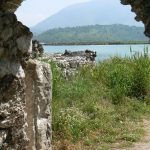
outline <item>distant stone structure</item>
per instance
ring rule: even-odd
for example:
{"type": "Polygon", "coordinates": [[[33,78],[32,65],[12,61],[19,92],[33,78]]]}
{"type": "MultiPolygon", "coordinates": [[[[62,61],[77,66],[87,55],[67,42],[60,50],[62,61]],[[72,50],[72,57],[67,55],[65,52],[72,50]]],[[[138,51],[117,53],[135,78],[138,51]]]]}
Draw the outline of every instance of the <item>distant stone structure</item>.
{"type": "Polygon", "coordinates": [[[87,62],[88,60],[91,61],[95,61],[96,56],[96,52],[94,52],[90,50],[80,51],[76,51],[72,52],[67,50],[66,49],[63,55],[62,53],[62,56],[71,57],[76,57],[77,56],[86,58],[87,62]]]}
{"type": "Polygon", "coordinates": [[[64,77],[66,77],[66,78],[73,75],[79,71],[77,70],[84,66],[95,66],[95,64],[96,52],[94,52],[90,50],[80,51],[76,51],[72,52],[67,50],[66,49],[64,53],[45,54],[44,57],[41,59],[47,60],[49,62],[53,62],[57,64],[59,70],[64,72],[64,77]]]}

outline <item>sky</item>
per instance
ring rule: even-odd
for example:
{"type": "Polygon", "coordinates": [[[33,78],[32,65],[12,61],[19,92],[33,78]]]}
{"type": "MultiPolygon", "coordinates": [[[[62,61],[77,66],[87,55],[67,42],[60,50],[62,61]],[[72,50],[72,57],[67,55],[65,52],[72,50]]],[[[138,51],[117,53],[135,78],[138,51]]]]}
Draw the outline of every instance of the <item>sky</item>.
{"type": "MultiPolygon", "coordinates": [[[[25,24],[27,26],[32,27],[54,14],[58,12],[64,8],[74,4],[87,2],[93,0],[24,0],[21,7],[20,6],[16,12],[16,16],[17,14],[18,20],[19,20],[25,24]]],[[[102,4],[107,1],[109,6],[111,4],[110,2],[116,3],[117,4],[119,0],[99,0],[101,4],[102,4]]],[[[121,8],[121,3],[120,6],[121,8]]]]}
{"type": "Polygon", "coordinates": [[[62,9],[70,5],[77,4],[77,3],[81,3],[91,1],[89,0],[25,0],[22,4],[22,5],[16,12],[16,16],[17,14],[18,19],[26,25],[30,27],[34,26],[35,25],[41,21],[58,12],[62,9]]]}

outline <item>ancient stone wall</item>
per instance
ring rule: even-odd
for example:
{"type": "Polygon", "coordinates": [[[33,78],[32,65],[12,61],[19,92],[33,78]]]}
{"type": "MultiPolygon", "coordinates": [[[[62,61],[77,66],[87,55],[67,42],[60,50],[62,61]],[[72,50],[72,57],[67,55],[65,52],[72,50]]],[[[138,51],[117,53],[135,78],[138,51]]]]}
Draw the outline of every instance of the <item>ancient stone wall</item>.
{"type": "Polygon", "coordinates": [[[133,13],[134,11],[136,15],[135,19],[138,21],[142,21],[144,23],[145,27],[145,35],[149,37],[150,37],[150,0],[121,0],[121,3],[125,5],[131,5],[133,13]]]}
{"type": "Polygon", "coordinates": [[[1,0],[0,3],[0,10],[3,11],[15,12],[16,10],[20,5],[23,1],[24,0],[1,0]]]}
{"type": "Polygon", "coordinates": [[[43,57],[38,58],[41,60],[41,59],[50,63],[54,63],[59,71],[60,71],[65,78],[68,79],[68,77],[71,77],[76,74],[81,67],[88,66],[94,67],[96,64],[96,59],[95,61],[96,56],[96,52],[90,50],[80,51],[76,51],[72,52],[67,50],[63,53],[43,54],[43,57]]]}
{"type": "Polygon", "coordinates": [[[26,147],[29,139],[28,139],[25,131],[26,125],[26,115],[25,108],[26,104],[25,95],[25,84],[24,77],[25,79],[25,74],[22,63],[24,62],[24,61],[28,56],[29,51],[31,51],[31,42],[32,34],[27,27],[23,26],[20,22],[18,22],[16,17],[13,13],[7,12],[0,12],[0,135],[3,134],[3,139],[1,136],[0,145],[1,149],[7,150],[8,149],[21,149],[26,147]]]}
{"type": "Polygon", "coordinates": [[[25,110],[28,114],[27,119],[28,128],[26,128],[26,132],[28,137],[30,140],[27,150],[50,150],[51,148],[51,138],[52,134],[51,131],[51,108],[50,110],[51,104],[51,99],[52,95],[51,90],[51,73],[49,65],[36,60],[29,60],[27,63],[26,68],[25,75],[26,73],[25,81],[26,85],[25,94],[26,92],[25,98],[26,96],[26,106],[25,110]]]}
{"type": "Polygon", "coordinates": [[[38,57],[42,57],[44,52],[44,48],[43,47],[40,43],[39,41],[35,40],[33,40],[32,43],[32,53],[31,58],[35,59],[33,58],[37,59],[38,57]]]}
{"type": "Polygon", "coordinates": [[[51,73],[49,65],[42,63],[38,61],[29,59],[32,52],[32,34],[28,28],[18,21],[15,15],[10,11],[0,11],[0,149],[3,150],[51,150],[51,113],[50,109],[51,103],[51,73]]]}

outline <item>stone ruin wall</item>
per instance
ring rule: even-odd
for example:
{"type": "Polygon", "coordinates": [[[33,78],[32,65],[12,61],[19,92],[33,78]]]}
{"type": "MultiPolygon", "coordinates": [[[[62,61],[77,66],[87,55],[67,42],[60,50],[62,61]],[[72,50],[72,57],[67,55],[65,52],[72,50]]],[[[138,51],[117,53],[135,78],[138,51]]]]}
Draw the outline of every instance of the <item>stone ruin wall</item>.
{"type": "Polygon", "coordinates": [[[144,23],[145,27],[145,35],[149,37],[150,37],[150,0],[121,0],[121,3],[125,5],[131,5],[132,11],[135,12],[136,16],[135,19],[138,21],[142,21],[144,23]]]}
{"type": "Polygon", "coordinates": [[[67,50],[66,49],[64,53],[59,53],[43,54],[42,57],[37,58],[40,60],[43,60],[51,64],[51,63],[53,64],[54,63],[57,68],[58,72],[66,79],[68,79],[73,76],[77,74],[80,69],[80,68],[88,66],[92,67],[96,66],[96,52],[90,50],[80,51],[76,51],[72,52],[67,50]]]}
{"type": "MultiPolygon", "coordinates": [[[[31,45],[32,34],[27,27],[26,27],[20,22],[18,22],[14,12],[19,6],[23,0],[1,0],[0,3],[0,149],[3,150],[51,150],[51,110],[49,109],[51,104],[51,74],[50,69],[48,65],[37,61],[29,59],[29,55],[32,50],[31,45]]],[[[145,24],[145,34],[150,37],[150,0],[121,0],[122,4],[128,5],[127,4],[131,5],[132,9],[136,14],[136,20],[141,21],[145,24]]]]}
{"type": "MultiPolygon", "coordinates": [[[[50,110],[51,102],[51,73],[49,65],[35,60],[29,59],[32,51],[32,34],[28,28],[18,21],[14,13],[13,12],[17,6],[12,8],[11,5],[10,0],[7,1],[8,3],[4,3],[5,1],[3,0],[0,3],[0,149],[3,150],[51,150],[51,108],[50,110]],[[8,6],[5,4],[9,4],[8,6]]],[[[17,0],[12,1],[15,2],[22,2],[17,0]]]]}

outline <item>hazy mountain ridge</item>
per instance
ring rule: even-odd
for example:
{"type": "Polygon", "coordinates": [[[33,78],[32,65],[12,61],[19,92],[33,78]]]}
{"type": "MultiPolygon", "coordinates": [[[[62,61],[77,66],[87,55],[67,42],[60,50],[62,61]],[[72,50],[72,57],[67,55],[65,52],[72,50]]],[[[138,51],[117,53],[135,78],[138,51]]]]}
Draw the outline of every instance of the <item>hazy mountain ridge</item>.
{"type": "Polygon", "coordinates": [[[94,0],[89,2],[84,3],[76,4],[63,9],[61,11],[41,22],[39,24],[32,28],[30,29],[34,32],[42,32],[53,28],[64,27],[70,27],[81,26],[90,25],[101,24],[105,25],[114,24],[123,24],[140,26],[142,24],[137,23],[134,19],[134,13],[131,13],[130,7],[124,6],[120,4],[120,2],[119,0],[116,4],[116,0],[111,0],[109,6],[106,1],[102,3],[100,0],[94,0]]]}
{"type": "Polygon", "coordinates": [[[42,42],[47,43],[57,43],[55,44],[64,43],[96,43],[115,42],[122,42],[141,41],[148,41],[148,39],[143,33],[145,28],[141,27],[129,26],[125,25],[115,24],[113,25],[95,25],[79,27],[72,27],[51,29],[35,37],[37,39],[42,42]]]}

